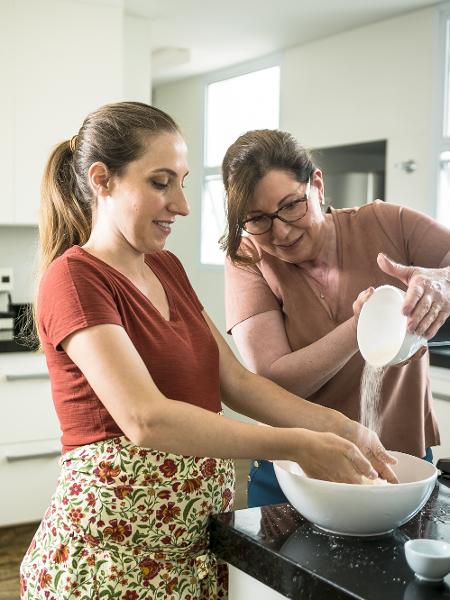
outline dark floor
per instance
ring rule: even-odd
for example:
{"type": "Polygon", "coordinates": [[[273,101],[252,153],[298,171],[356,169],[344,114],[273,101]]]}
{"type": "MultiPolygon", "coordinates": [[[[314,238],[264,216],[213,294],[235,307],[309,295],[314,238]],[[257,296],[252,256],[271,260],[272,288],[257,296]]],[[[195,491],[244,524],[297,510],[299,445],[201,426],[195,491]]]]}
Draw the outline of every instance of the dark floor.
{"type": "MultiPolygon", "coordinates": [[[[22,557],[26,551],[37,527],[39,523],[33,523],[19,526],[4,528],[0,528],[0,600],[18,600],[19,596],[18,589],[18,573],[19,567],[22,557]]],[[[246,491],[248,467],[248,460],[236,460],[236,488],[235,509],[245,508],[247,497],[246,491]]]]}

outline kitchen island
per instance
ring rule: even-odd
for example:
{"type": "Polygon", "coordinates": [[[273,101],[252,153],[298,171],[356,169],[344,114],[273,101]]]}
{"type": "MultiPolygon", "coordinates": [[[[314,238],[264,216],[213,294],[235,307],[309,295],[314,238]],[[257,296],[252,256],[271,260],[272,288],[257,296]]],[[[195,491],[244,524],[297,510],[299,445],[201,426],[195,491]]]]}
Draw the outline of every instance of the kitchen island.
{"type": "Polygon", "coordinates": [[[248,600],[264,598],[279,598],[333,600],[349,599],[374,600],[421,600],[450,599],[450,575],[440,584],[419,582],[406,563],[403,546],[408,539],[429,538],[450,541],[450,481],[440,477],[430,499],[425,506],[411,521],[387,536],[375,538],[358,538],[328,535],[314,527],[288,504],[241,510],[211,517],[211,547],[216,556],[232,565],[230,600],[248,600]],[[248,591],[253,581],[255,593],[249,596],[248,591]],[[257,590],[273,590],[273,595],[257,590]],[[240,584],[244,592],[240,593],[240,584]]]}

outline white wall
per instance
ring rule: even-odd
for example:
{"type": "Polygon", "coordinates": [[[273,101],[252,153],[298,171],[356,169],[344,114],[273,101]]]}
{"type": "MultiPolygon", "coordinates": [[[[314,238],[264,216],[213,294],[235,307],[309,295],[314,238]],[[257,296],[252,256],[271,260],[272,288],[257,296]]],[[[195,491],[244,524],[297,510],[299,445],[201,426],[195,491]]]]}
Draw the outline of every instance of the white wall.
{"type": "Polygon", "coordinates": [[[123,22],[123,98],[127,100],[139,101],[147,103],[151,103],[151,25],[149,20],[144,18],[125,15],[123,22]]]}
{"type": "Polygon", "coordinates": [[[408,205],[435,216],[435,200],[430,193],[433,159],[432,145],[433,135],[433,59],[434,9],[426,9],[343,33],[303,46],[290,49],[284,53],[281,75],[281,127],[290,131],[307,147],[322,147],[384,139],[388,141],[387,147],[386,200],[408,205]],[[419,168],[414,174],[407,174],[395,165],[409,159],[415,159],[419,168]]]}
{"type": "Polygon", "coordinates": [[[12,49],[11,60],[14,65],[14,111],[11,116],[15,121],[14,140],[14,221],[18,224],[36,224],[40,183],[47,156],[54,145],[64,139],[72,137],[78,130],[86,114],[102,104],[121,99],[123,87],[123,10],[119,2],[91,3],[50,0],[14,0],[14,19],[10,26],[15,27],[15,44],[12,49]]]}
{"type": "MultiPolygon", "coordinates": [[[[435,200],[429,192],[432,177],[433,51],[433,9],[426,9],[344,33],[309,44],[288,49],[282,54],[281,73],[281,127],[294,133],[303,144],[311,148],[348,144],[387,139],[386,199],[401,204],[407,204],[434,216],[435,200]],[[407,159],[416,159],[418,166],[416,173],[406,174],[396,164],[407,159]]],[[[153,102],[176,118],[183,129],[190,151],[191,170],[187,192],[191,205],[191,213],[174,231],[168,244],[183,262],[200,297],[220,328],[224,331],[223,269],[201,266],[199,258],[204,79],[199,77],[157,87],[153,93],[153,102]]]]}

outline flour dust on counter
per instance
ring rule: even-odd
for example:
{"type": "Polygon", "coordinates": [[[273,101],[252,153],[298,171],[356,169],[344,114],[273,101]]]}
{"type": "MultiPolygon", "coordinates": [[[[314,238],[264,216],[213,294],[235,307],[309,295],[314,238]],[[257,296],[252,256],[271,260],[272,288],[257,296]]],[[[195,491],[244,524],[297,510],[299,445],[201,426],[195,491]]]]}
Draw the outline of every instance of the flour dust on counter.
{"type": "Polygon", "coordinates": [[[386,371],[386,366],[376,367],[366,362],[362,374],[360,390],[360,421],[363,425],[379,434],[380,432],[379,405],[381,396],[383,378],[386,371]]]}

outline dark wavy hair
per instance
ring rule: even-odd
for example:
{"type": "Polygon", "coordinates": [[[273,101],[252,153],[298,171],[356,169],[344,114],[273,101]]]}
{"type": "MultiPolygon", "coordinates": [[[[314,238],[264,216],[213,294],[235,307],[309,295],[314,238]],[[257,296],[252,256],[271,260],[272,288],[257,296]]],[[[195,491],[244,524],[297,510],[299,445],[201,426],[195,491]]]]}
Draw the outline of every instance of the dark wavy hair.
{"type": "Polygon", "coordinates": [[[253,198],[256,185],[269,171],[274,169],[288,172],[299,182],[307,182],[316,168],[308,151],[289,133],[284,131],[263,129],[250,131],[240,136],[228,149],[222,162],[222,173],[226,194],[226,206],[227,228],[220,241],[221,247],[234,263],[248,264],[256,262],[254,258],[239,252],[242,235],[242,224],[248,212],[250,204],[253,198]]]}

